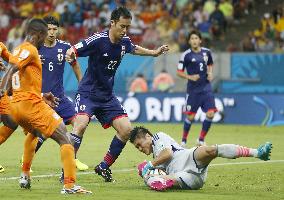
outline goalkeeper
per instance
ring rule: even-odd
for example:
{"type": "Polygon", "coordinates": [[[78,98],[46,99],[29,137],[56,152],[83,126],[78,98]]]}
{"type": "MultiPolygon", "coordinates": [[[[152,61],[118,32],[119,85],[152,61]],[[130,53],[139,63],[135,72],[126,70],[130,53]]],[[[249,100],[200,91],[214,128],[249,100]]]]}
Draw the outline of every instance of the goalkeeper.
{"type": "Polygon", "coordinates": [[[265,161],[270,160],[270,156],[272,145],[269,141],[257,149],[249,148],[234,144],[225,144],[210,146],[206,146],[194,147],[190,149],[186,149],[182,147],[172,138],[168,135],[162,132],[159,132],[153,135],[150,131],[143,127],[135,127],[131,132],[130,141],[138,150],[147,155],[153,154],[153,161],[145,161],[138,165],[139,174],[144,180],[147,186],[154,190],[164,190],[172,187],[175,185],[183,189],[190,189],[194,190],[202,188],[206,180],[208,168],[208,166],[212,160],[218,157],[233,159],[241,157],[254,157],[265,161]],[[167,175],[149,175],[149,171],[156,168],[161,168],[165,170],[167,175]]]}

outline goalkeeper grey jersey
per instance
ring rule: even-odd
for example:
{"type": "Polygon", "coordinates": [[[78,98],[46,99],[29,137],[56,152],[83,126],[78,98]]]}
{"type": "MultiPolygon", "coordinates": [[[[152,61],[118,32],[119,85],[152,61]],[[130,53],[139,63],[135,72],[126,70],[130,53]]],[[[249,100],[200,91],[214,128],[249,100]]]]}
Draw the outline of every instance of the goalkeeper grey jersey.
{"type": "Polygon", "coordinates": [[[167,148],[172,150],[173,154],[173,156],[171,160],[157,167],[160,168],[166,169],[167,174],[174,174],[178,172],[184,171],[186,172],[199,174],[203,172],[204,168],[201,169],[197,168],[193,155],[194,152],[197,147],[192,148],[190,149],[186,149],[180,146],[173,138],[166,134],[162,132],[157,132],[159,133],[154,134],[152,139],[153,153],[153,157],[155,158],[159,155],[161,151],[167,148]]]}

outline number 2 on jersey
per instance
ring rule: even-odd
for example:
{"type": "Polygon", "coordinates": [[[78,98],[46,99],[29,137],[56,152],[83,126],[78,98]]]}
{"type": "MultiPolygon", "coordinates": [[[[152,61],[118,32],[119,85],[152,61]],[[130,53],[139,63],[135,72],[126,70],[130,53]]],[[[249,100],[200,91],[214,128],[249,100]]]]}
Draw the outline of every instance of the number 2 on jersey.
{"type": "Polygon", "coordinates": [[[201,71],[205,70],[203,68],[203,63],[199,63],[200,67],[200,71],[201,71]]]}
{"type": "Polygon", "coordinates": [[[15,89],[19,89],[20,87],[20,82],[19,71],[15,73],[12,75],[12,88],[15,89]]]}

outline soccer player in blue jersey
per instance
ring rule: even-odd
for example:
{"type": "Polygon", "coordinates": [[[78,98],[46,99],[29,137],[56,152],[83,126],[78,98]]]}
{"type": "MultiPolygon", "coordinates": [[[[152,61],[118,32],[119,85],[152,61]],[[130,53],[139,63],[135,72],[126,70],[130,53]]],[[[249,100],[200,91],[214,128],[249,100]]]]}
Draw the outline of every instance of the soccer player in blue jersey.
{"type": "Polygon", "coordinates": [[[212,56],[210,50],[201,46],[202,38],[200,32],[194,30],[189,33],[188,40],[191,47],[182,54],[178,64],[177,75],[182,78],[188,80],[187,87],[186,104],[184,108],[184,112],[187,116],[184,121],[184,125],[182,141],[182,145],[185,146],[190,128],[199,107],[206,113],[206,117],[202,125],[202,129],[199,137],[197,140],[197,145],[204,145],[204,139],[210,128],[214,114],[216,111],[214,96],[212,91],[211,82],[213,77],[212,74],[213,61],[212,56]]]}
{"type": "MultiPolygon", "coordinates": [[[[48,26],[48,34],[45,40],[44,45],[40,47],[39,52],[40,57],[42,62],[42,93],[46,93],[51,92],[55,96],[60,99],[60,103],[55,109],[58,115],[63,118],[65,125],[71,124],[73,127],[74,123],[75,110],[73,102],[68,99],[64,94],[63,79],[64,68],[66,62],[65,57],[66,51],[72,46],[68,43],[57,39],[59,28],[59,23],[57,19],[52,16],[46,16],[44,19],[48,26]]],[[[79,63],[72,59],[69,63],[72,67],[78,81],[79,83],[82,78],[82,76],[79,63]]],[[[88,168],[87,164],[82,163],[76,158],[75,160],[77,169],[82,170],[87,170],[88,168]]],[[[35,151],[37,152],[43,143],[45,139],[39,136],[39,140],[35,151]]]]}
{"type": "Polygon", "coordinates": [[[75,106],[77,114],[75,121],[73,132],[77,137],[75,148],[79,148],[82,137],[92,115],[95,115],[104,128],[113,127],[117,133],[114,137],[110,145],[109,149],[101,163],[95,167],[95,172],[104,178],[106,182],[112,182],[112,174],[109,168],[119,156],[129,138],[129,135],[132,128],[131,124],[123,107],[115,95],[113,89],[115,73],[123,57],[127,53],[149,56],[158,56],[169,50],[168,46],[164,45],[154,50],[151,50],[132,44],[130,38],[126,36],[127,31],[130,26],[132,17],[129,11],[123,7],[118,7],[112,12],[111,17],[110,29],[104,32],[96,33],[84,40],[80,42],[67,51],[66,56],[71,60],[76,57],[84,57],[89,56],[88,67],[79,85],[78,92],[75,101],[75,106]]]}

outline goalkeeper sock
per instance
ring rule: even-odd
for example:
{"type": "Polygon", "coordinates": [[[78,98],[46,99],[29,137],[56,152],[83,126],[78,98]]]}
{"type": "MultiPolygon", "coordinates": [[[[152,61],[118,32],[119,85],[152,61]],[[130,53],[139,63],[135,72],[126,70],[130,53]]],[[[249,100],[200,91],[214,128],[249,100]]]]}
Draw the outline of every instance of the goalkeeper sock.
{"type": "Polygon", "coordinates": [[[35,152],[35,148],[37,143],[37,137],[30,133],[28,133],[25,139],[24,146],[23,164],[22,165],[22,172],[30,176],[30,169],[35,152]]]}
{"type": "Polygon", "coordinates": [[[46,139],[41,136],[38,136],[38,140],[37,145],[35,151],[36,154],[37,152],[40,148],[44,142],[45,140],[46,139]]]}
{"type": "Polygon", "coordinates": [[[224,144],[220,145],[217,145],[218,155],[218,157],[227,158],[232,159],[242,157],[257,157],[257,149],[254,149],[241,146],[233,144],[224,144]]]}
{"type": "Polygon", "coordinates": [[[74,148],[75,156],[75,160],[77,157],[77,151],[79,150],[83,137],[81,137],[75,134],[71,133],[71,136],[74,142],[74,148]]]}
{"type": "Polygon", "coordinates": [[[5,126],[1,126],[0,129],[0,145],[4,143],[10,136],[14,131],[15,130],[8,128],[10,127],[5,126]]]}
{"type": "Polygon", "coordinates": [[[116,136],[115,135],[110,145],[109,149],[104,158],[104,160],[101,164],[102,168],[105,164],[109,167],[113,164],[118,157],[122,151],[122,150],[125,146],[127,144],[123,142],[116,136]]]}
{"type": "Polygon", "coordinates": [[[70,144],[64,144],[60,147],[61,155],[61,160],[63,165],[64,177],[64,187],[69,189],[73,187],[75,183],[76,179],[76,168],[74,156],[74,147],[70,144]]]}

